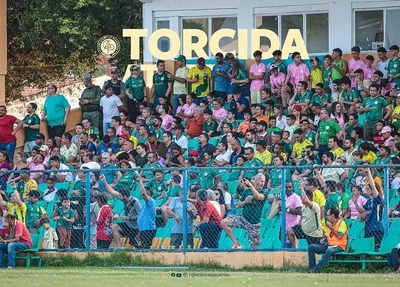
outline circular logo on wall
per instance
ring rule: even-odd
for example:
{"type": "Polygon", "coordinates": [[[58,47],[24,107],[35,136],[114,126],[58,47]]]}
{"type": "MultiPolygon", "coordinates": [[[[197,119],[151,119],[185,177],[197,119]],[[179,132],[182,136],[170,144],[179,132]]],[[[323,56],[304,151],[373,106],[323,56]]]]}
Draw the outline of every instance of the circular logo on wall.
{"type": "Polygon", "coordinates": [[[98,40],[97,46],[98,52],[104,56],[111,56],[113,57],[117,55],[120,51],[120,43],[118,39],[114,36],[110,35],[105,35],[98,40]]]}

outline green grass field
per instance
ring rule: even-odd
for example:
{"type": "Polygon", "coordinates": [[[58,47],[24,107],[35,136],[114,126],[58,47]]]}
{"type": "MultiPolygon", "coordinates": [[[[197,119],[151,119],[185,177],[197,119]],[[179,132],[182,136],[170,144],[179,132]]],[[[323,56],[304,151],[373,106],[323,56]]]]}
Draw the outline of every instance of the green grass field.
{"type": "Polygon", "coordinates": [[[272,273],[240,272],[220,271],[216,272],[204,271],[161,271],[129,269],[103,268],[44,268],[40,269],[34,268],[28,269],[22,268],[18,268],[13,270],[4,269],[0,271],[0,278],[1,286],[37,286],[49,287],[68,286],[78,287],[81,286],[100,286],[104,287],[109,286],[155,286],[170,287],[168,286],[180,287],[184,285],[192,287],[201,286],[201,287],[208,286],[243,286],[247,285],[260,286],[283,286],[287,287],[312,286],[361,286],[365,287],[374,286],[400,286],[400,275],[388,274],[314,274],[288,273],[272,273]],[[187,277],[178,278],[172,277],[172,273],[180,273],[187,277]]]}

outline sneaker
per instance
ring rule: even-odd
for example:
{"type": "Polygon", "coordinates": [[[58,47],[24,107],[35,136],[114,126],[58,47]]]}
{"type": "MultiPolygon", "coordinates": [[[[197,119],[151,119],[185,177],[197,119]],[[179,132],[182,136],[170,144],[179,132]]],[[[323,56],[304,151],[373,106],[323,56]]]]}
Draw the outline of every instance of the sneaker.
{"type": "Polygon", "coordinates": [[[16,267],[10,266],[8,266],[7,269],[14,269],[16,267]]]}
{"type": "Polygon", "coordinates": [[[241,249],[242,247],[240,243],[234,243],[232,247],[232,249],[241,249]]]}

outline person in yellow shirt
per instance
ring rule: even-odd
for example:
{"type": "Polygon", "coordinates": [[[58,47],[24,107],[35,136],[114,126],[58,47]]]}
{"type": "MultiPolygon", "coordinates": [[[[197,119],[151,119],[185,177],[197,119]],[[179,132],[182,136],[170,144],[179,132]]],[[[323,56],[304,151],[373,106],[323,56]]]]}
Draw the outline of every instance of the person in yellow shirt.
{"type": "Polygon", "coordinates": [[[264,140],[260,140],[256,141],[256,149],[257,151],[255,153],[254,158],[258,159],[265,165],[271,165],[272,159],[272,155],[267,149],[267,142],[264,140]]]}
{"type": "MultiPolygon", "coordinates": [[[[29,173],[21,173],[21,177],[23,185],[22,199],[25,200],[27,196],[30,192],[32,190],[38,190],[38,184],[35,179],[31,179],[29,173]]],[[[23,168],[20,170],[29,170],[29,168],[23,168]]]]}
{"type": "Polygon", "coordinates": [[[296,143],[293,145],[293,149],[291,157],[300,161],[304,158],[306,148],[309,146],[314,146],[314,144],[309,140],[304,138],[304,133],[302,129],[297,129],[296,131],[295,129],[293,136],[296,143]]]}
{"type": "Polygon", "coordinates": [[[338,138],[335,136],[331,137],[330,136],[328,143],[328,148],[330,148],[330,152],[334,155],[334,160],[338,159],[340,156],[344,154],[344,150],[338,145],[338,138]]]}
{"type": "Polygon", "coordinates": [[[14,182],[10,183],[12,184],[14,190],[12,194],[11,195],[9,203],[3,200],[0,201],[0,205],[1,205],[7,208],[8,212],[14,214],[17,220],[18,220],[25,224],[26,223],[26,219],[27,207],[25,203],[21,201],[21,199],[18,191],[14,182]]]}
{"type": "Polygon", "coordinates": [[[396,105],[397,104],[392,113],[390,117],[392,123],[398,130],[400,127],[400,97],[397,97],[396,101],[396,105]]]}
{"type": "Polygon", "coordinates": [[[305,179],[305,184],[304,184],[307,191],[309,191],[313,193],[313,202],[317,203],[320,207],[320,212],[322,227],[322,229],[325,233],[326,228],[326,225],[324,215],[324,208],[326,201],[326,199],[324,195],[318,188],[318,183],[316,178],[312,178],[310,177],[305,179]]]}
{"type": "Polygon", "coordinates": [[[363,154],[362,161],[367,161],[370,163],[368,164],[373,164],[377,158],[376,154],[375,153],[371,151],[371,146],[369,143],[365,142],[366,143],[362,143],[359,147],[360,152],[363,154]]]}
{"type": "Polygon", "coordinates": [[[314,89],[318,83],[324,83],[324,81],[322,71],[322,67],[320,66],[318,57],[316,57],[310,59],[310,62],[313,68],[314,69],[310,71],[310,74],[311,88],[314,89]]]}
{"type": "Polygon", "coordinates": [[[213,85],[213,81],[211,69],[205,65],[205,59],[201,57],[197,59],[197,65],[189,70],[186,81],[191,84],[191,93],[195,93],[197,98],[203,98],[207,96],[210,91],[210,89],[213,85]]]}

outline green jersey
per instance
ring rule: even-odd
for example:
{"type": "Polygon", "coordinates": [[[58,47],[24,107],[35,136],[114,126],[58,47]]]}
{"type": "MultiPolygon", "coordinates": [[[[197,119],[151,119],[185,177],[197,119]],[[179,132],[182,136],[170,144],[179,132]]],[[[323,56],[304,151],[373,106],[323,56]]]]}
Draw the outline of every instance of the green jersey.
{"type": "Polygon", "coordinates": [[[146,86],[146,85],[145,81],[142,76],[134,77],[132,76],[128,78],[125,84],[125,87],[133,97],[136,100],[140,102],[143,101],[144,97],[144,89],[146,86]]]}
{"type": "Polygon", "coordinates": [[[323,95],[321,96],[316,93],[312,96],[311,103],[312,105],[317,104],[315,103],[320,104],[321,107],[327,105],[323,102],[330,103],[330,95],[327,93],[323,93],[323,95]]]}
{"type": "Polygon", "coordinates": [[[243,216],[245,220],[251,224],[256,224],[260,223],[260,219],[262,214],[263,207],[265,203],[267,197],[264,191],[260,191],[259,193],[263,195],[264,195],[264,199],[262,200],[255,199],[251,190],[252,189],[247,189],[241,194],[240,199],[241,202],[245,201],[248,196],[252,196],[252,200],[250,203],[246,203],[243,208],[242,216],[243,216]]]}
{"type": "Polygon", "coordinates": [[[168,77],[168,73],[164,71],[163,73],[159,74],[158,72],[153,75],[153,83],[155,86],[155,97],[156,99],[162,96],[166,95],[166,93],[168,89],[168,84],[171,82],[168,77]]]}
{"type": "Polygon", "coordinates": [[[336,135],[341,129],[336,121],[330,120],[326,121],[320,121],[319,126],[317,130],[317,134],[319,134],[318,144],[322,145],[327,145],[330,137],[336,136],[336,135]]]}
{"type": "Polygon", "coordinates": [[[147,186],[148,186],[152,189],[153,193],[153,198],[157,198],[162,195],[162,192],[167,192],[166,182],[164,180],[158,181],[154,178],[148,182],[147,186]]]}
{"type": "Polygon", "coordinates": [[[314,130],[309,130],[311,131],[307,134],[308,135],[304,134],[304,138],[308,140],[312,143],[315,144],[316,132],[312,131],[314,130]]]}
{"type": "Polygon", "coordinates": [[[326,70],[326,68],[322,70],[322,72],[324,83],[323,81],[324,88],[329,88],[330,85],[330,81],[329,76],[333,75],[332,74],[332,68],[330,67],[329,66],[326,70]]]}
{"type": "Polygon", "coordinates": [[[211,130],[212,132],[211,137],[219,136],[222,133],[217,131],[218,125],[218,124],[213,118],[209,124],[207,121],[204,121],[202,127],[204,132],[208,134],[211,130]]]}
{"type": "Polygon", "coordinates": [[[39,132],[39,128],[37,129],[33,129],[29,126],[37,125],[40,125],[40,120],[39,116],[35,114],[31,115],[27,114],[23,120],[23,124],[24,123],[28,125],[28,127],[25,128],[25,142],[29,142],[34,141],[36,136],[39,132]]]}
{"type": "Polygon", "coordinates": [[[345,131],[346,138],[350,138],[353,131],[355,127],[362,127],[358,124],[355,125],[357,126],[352,127],[354,126],[348,125],[346,126],[345,131]]]}
{"type": "Polygon", "coordinates": [[[349,202],[351,198],[352,197],[348,194],[346,193],[345,192],[341,198],[341,207],[342,213],[344,209],[348,209],[349,207],[349,202]]]}
{"type": "Polygon", "coordinates": [[[162,128],[157,129],[159,130],[155,130],[154,127],[152,131],[156,134],[157,141],[162,141],[163,137],[163,133],[166,131],[162,128]]]}
{"type": "Polygon", "coordinates": [[[180,185],[171,185],[168,190],[166,196],[164,198],[163,203],[164,203],[170,198],[178,197],[181,190],[181,189],[180,185]]]}
{"type": "Polygon", "coordinates": [[[69,209],[65,211],[62,206],[58,208],[56,212],[57,216],[60,216],[60,218],[57,223],[57,227],[65,227],[66,230],[71,231],[72,229],[73,223],[70,222],[65,220],[64,217],[68,219],[71,219],[75,217],[74,212],[71,208],[67,208],[69,209]]]}
{"type": "Polygon", "coordinates": [[[212,169],[210,170],[201,170],[199,173],[199,178],[200,184],[203,189],[211,188],[212,187],[214,183],[214,179],[219,175],[219,173],[216,169],[212,169]]]}
{"type": "Polygon", "coordinates": [[[359,91],[355,88],[351,88],[350,92],[348,92],[344,90],[342,91],[341,96],[344,100],[346,102],[354,102],[354,100],[359,99],[360,99],[360,95],[359,91]]]}
{"type": "MultiPolygon", "coordinates": [[[[344,76],[336,69],[332,68],[332,80],[340,79],[344,76]]],[[[342,70],[343,70],[343,65],[344,61],[342,58],[341,60],[337,62],[338,61],[334,61],[333,64],[335,65],[342,70]]]]}
{"type": "MultiPolygon", "coordinates": [[[[143,169],[147,169],[162,170],[162,166],[157,162],[155,163],[146,163],[143,167],[143,169]]],[[[143,172],[143,176],[149,179],[153,179],[154,177],[153,171],[149,170],[143,172]]]]}
{"type": "Polygon", "coordinates": [[[304,94],[298,93],[296,94],[295,99],[295,103],[304,103],[308,100],[309,101],[311,101],[311,93],[310,91],[306,91],[304,94]]]}
{"type": "Polygon", "coordinates": [[[124,172],[118,183],[114,188],[117,192],[118,191],[123,188],[125,188],[129,190],[130,191],[136,186],[136,182],[137,176],[135,172],[131,171],[127,172],[124,172]]]}
{"type": "MultiPolygon", "coordinates": [[[[386,158],[382,158],[378,157],[375,161],[374,164],[379,165],[389,165],[390,163],[390,158],[388,155],[386,158]]],[[[384,174],[384,170],[378,168],[377,171],[379,176],[382,177],[384,174]]]]}
{"type": "Polygon", "coordinates": [[[326,215],[329,209],[333,208],[337,209],[341,209],[340,208],[341,197],[336,193],[331,193],[326,200],[324,210],[324,215],[326,220],[326,215]]]}
{"type": "Polygon", "coordinates": [[[39,203],[33,204],[29,201],[27,201],[26,204],[27,209],[26,214],[26,224],[27,228],[38,228],[41,226],[39,225],[36,226],[34,225],[35,221],[39,220],[42,216],[46,214],[46,213],[45,209],[38,204],[39,203]]]}
{"type": "Polygon", "coordinates": [[[264,166],[262,162],[258,159],[254,157],[252,161],[246,161],[243,165],[243,167],[250,167],[255,169],[249,169],[245,170],[245,178],[249,179],[253,178],[257,173],[258,175],[258,170],[262,168],[264,166]]]}
{"type": "Polygon", "coordinates": [[[365,125],[375,124],[376,123],[380,120],[382,120],[382,115],[383,109],[387,107],[389,104],[385,98],[381,96],[379,96],[374,98],[370,97],[366,98],[363,102],[361,106],[364,108],[365,107],[369,107],[369,111],[365,112],[366,116],[365,121],[365,125]]]}
{"type": "MultiPolygon", "coordinates": [[[[400,58],[397,57],[396,59],[390,59],[388,64],[387,69],[388,73],[393,75],[394,76],[395,76],[400,73],[400,58]]],[[[400,78],[396,78],[391,81],[397,84],[395,85],[399,85],[400,83],[400,78]]]]}

